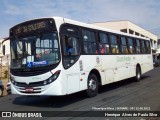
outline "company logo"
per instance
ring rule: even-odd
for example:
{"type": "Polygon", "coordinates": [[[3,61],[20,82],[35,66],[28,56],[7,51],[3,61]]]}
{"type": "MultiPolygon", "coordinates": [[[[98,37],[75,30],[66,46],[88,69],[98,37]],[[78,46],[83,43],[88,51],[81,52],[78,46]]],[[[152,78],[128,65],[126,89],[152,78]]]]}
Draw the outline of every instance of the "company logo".
{"type": "Polygon", "coordinates": [[[26,81],[26,84],[29,85],[29,81],[26,81]]]}
{"type": "Polygon", "coordinates": [[[11,117],[11,112],[2,112],[2,117],[11,117]]]}
{"type": "Polygon", "coordinates": [[[1,116],[2,115],[1,117],[8,118],[14,117],[17,118],[32,117],[34,118],[37,117],[42,117],[42,114],[39,112],[2,112],[1,116]]]}

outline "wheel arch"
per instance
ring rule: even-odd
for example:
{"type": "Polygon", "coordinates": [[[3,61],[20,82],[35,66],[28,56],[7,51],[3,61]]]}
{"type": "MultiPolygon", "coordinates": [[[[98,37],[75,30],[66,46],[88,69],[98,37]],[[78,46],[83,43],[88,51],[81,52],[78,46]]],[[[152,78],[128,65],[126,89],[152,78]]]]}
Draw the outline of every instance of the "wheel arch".
{"type": "Polygon", "coordinates": [[[96,69],[92,69],[89,74],[89,75],[94,74],[97,76],[98,81],[99,85],[102,85],[101,76],[98,70],[96,69]]]}
{"type": "Polygon", "coordinates": [[[142,72],[141,65],[138,63],[137,62],[136,68],[139,67],[142,74],[142,72]]]}

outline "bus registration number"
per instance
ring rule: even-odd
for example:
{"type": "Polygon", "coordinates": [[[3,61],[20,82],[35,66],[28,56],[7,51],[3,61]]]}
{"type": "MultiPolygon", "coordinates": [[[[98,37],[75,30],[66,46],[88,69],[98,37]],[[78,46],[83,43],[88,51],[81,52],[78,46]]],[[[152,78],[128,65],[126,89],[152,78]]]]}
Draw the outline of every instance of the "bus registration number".
{"type": "Polygon", "coordinates": [[[33,92],[34,91],[33,88],[25,88],[25,91],[28,92],[33,92]]]}

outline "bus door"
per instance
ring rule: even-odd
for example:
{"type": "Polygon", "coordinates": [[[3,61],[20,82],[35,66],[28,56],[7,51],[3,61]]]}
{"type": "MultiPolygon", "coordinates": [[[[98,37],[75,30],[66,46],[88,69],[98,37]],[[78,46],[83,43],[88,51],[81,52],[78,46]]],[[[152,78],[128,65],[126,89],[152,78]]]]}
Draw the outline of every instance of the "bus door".
{"type": "Polygon", "coordinates": [[[64,71],[65,74],[63,76],[64,80],[66,80],[67,92],[68,94],[76,92],[80,90],[80,73],[79,64],[78,60],[80,55],[80,44],[79,33],[79,29],[76,27],[69,25],[63,25],[61,28],[60,34],[61,34],[62,53],[62,60],[63,66],[65,70],[64,71]]]}

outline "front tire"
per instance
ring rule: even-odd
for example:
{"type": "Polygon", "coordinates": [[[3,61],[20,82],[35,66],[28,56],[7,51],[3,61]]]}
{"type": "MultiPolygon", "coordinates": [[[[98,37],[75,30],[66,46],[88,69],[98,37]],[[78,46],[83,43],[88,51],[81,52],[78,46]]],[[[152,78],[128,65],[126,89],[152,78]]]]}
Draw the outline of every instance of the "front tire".
{"type": "Polygon", "coordinates": [[[97,95],[98,93],[98,88],[99,88],[97,76],[94,74],[90,74],[92,75],[89,75],[87,84],[87,88],[86,93],[88,97],[93,97],[97,95]]]}
{"type": "Polygon", "coordinates": [[[139,66],[137,66],[136,69],[136,74],[135,79],[138,83],[140,81],[141,77],[141,70],[139,66]]]}

